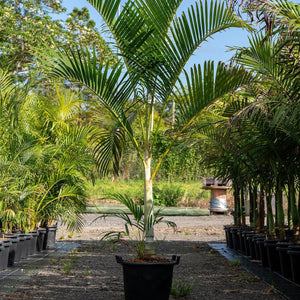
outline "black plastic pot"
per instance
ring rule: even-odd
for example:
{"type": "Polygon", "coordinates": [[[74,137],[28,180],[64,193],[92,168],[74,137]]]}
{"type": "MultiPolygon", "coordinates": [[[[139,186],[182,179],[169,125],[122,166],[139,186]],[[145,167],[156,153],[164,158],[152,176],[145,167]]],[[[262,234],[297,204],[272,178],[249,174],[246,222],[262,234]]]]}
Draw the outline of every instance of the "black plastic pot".
{"type": "Polygon", "coordinates": [[[56,235],[57,227],[56,225],[54,226],[47,226],[46,229],[46,235],[44,241],[43,249],[46,250],[46,249],[48,250],[55,249],[55,245],[56,235]]]}
{"type": "Polygon", "coordinates": [[[26,239],[21,233],[20,235],[18,234],[17,236],[19,240],[19,243],[17,247],[18,247],[15,259],[16,262],[20,261],[22,258],[26,258],[27,257],[26,254],[27,250],[26,252],[26,239]]]}
{"type": "Polygon", "coordinates": [[[29,255],[32,255],[36,253],[36,248],[38,247],[36,247],[38,235],[39,235],[38,231],[30,231],[29,233],[32,237],[29,250],[29,255]]]}
{"type": "Polygon", "coordinates": [[[229,248],[233,248],[233,244],[231,235],[230,233],[230,229],[231,227],[227,225],[225,225],[224,228],[226,239],[226,243],[229,248]]]}
{"type": "Polygon", "coordinates": [[[250,256],[250,252],[249,243],[247,238],[250,236],[252,236],[256,234],[253,232],[245,232],[242,234],[244,237],[243,239],[244,243],[245,255],[248,256],[250,256]]]}
{"type": "Polygon", "coordinates": [[[283,276],[287,278],[291,278],[292,276],[292,272],[291,267],[289,254],[287,253],[289,244],[285,243],[278,243],[277,246],[276,250],[278,251],[280,263],[280,271],[283,276]]]}
{"type": "Polygon", "coordinates": [[[255,240],[260,236],[254,235],[249,235],[251,236],[247,236],[248,245],[251,258],[256,260],[257,258],[255,248],[255,240]]]}
{"type": "Polygon", "coordinates": [[[240,229],[237,231],[237,235],[239,239],[239,243],[240,249],[239,247],[240,253],[241,251],[244,255],[245,254],[245,250],[246,252],[244,242],[244,237],[243,235],[245,231],[244,229],[240,229]]]}
{"type": "Polygon", "coordinates": [[[265,240],[264,245],[265,246],[267,250],[268,260],[269,267],[270,267],[272,271],[276,271],[280,272],[281,271],[280,267],[280,263],[279,254],[277,250],[276,249],[278,241],[279,240],[265,240]]]}
{"type": "Polygon", "coordinates": [[[263,242],[265,241],[265,237],[261,236],[259,236],[254,239],[254,243],[255,255],[257,260],[261,260],[261,256],[259,247],[259,243],[257,242],[263,241],[263,242]]]}
{"type": "Polygon", "coordinates": [[[8,265],[8,267],[12,267],[14,265],[15,257],[17,246],[18,240],[16,239],[10,239],[11,244],[9,248],[8,265]]]}
{"type": "Polygon", "coordinates": [[[18,237],[23,238],[24,238],[24,243],[22,248],[21,257],[22,259],[26,259],[30,254],[31,241],[32,237],[30,234],[19,234],[18,237]]]}
{"type": "Polygon", "coordinates": [[[268,256],[266,247],[264,245],[265,240],[261,240],[257,241],[257,242],[259,249],[260,255],[260,259],[262,263],[263,267],[269,267],[268,256]]]}
{"type": "Polygon", "coordinates": [[[287,252],[290,257],[290,260],[292,272],[292,280],[296,283],[300,284],[300,246],[289,246],[289,250],[287,252]]]}
{"type": "Polygon", "coordinates": [[[0,270],[3,270],[7,268],[8,262],[8,251],[5,251],[5,249],[2,242],[0,242],[0,270]]]}
{"type": "Polygon", "coordinates": [[[20,256],[18,252],[22,251],[21,250],[19,246],[19,240],[17,236],[18,235],[12,234],[5,234],[4,237],[10,239],[10,240],[12,244],[9,251],[8,266],[13,266],[15,261],[16,262],[19,261],[20,260],[20,256]],[[19,260],[18,259],[19,257],[19,260]]]}
{"type": "Polygon", "coordinates": [[[39,230],[38,228],[38,233],[37,242],[36,247],[37,245],[37,251],[39,252],[43,250],[45,236],[46,234],[46,229],[42,228],[40,228],[39,230]]]}
{"type": "Polygon", "coordinates": [[[4,254],[3,258],[4,260],[3,264],[5,270],[8,266],[9,253],[10,249],[10,248],[12,244],[10,240],[2,240],[1,243],[2,241],[3,251],[3,256],[4,254]]]}
{"type": "Polygon", "coordinates": [[[179,264],[180,256],[174,255],[171,262],[167,263],[141,263],[129,262],[123,261],[122,257],[116,256],[117,262],[121,264],[123,268],[124,287],[125,295],[125,300],[168,300],[172,284],[173,270],[174,265],[179,264]]]}
{"type": "Polygon", "coordinates": [[[238,229],[236,228],[231,228],[230,231],[232,236],[233,242],[233,249],[236,250],[240,250],[240,245],[239,236],[237,234],[238,229]]]}

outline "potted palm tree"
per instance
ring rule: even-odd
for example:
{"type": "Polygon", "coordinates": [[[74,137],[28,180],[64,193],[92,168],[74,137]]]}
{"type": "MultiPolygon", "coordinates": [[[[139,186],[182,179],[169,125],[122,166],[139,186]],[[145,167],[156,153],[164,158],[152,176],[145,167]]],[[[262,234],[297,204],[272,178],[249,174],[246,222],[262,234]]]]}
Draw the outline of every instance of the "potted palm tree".
{"type": "Polygon", "coordinates": [[[120,256],[116,256],[117,262],[121,264],[123,268],[124,282],[125,299],[168,299],[172,284],[173,269],[174,265],[178,264],[180,260],[180,256],[174,255],[169,259],[158,257],[153,258],[145,255],[145,249],[146,237],[149,229],[160,223],[165,223],[166,225],[175,229],[176,225],[174,222],[166,220],[160,215],[160,209],[153,213],[153,218],[145,219],[144,210],[142,206],[137,204],[134,200],[127,195],[117,194],[113,194],[108,197],[123,204],[128,211],[123,210],[110,214],[103,214],[98,210],[101,215],[97,218],[117,217],[124,221],[124,231],[109,231],[102,234],[101,240],[107,240],[111,243],[121,243],[128,247],[134,255],[134,258],[124,259],[120,256]]]}
{"type": "Polygon", "coordinates": [[[123,148],[130,142],[136,150],[144,171],[144,223],[150,225],[145,232],[144,257],[155,257],[153,222],[154,217],[152,184],[162,162],[179,139],[198,118],[206,107],[218,99],[252,81],[252,75],[242,69],[220,63],[216,67],[212,61],[205,62],[203,68],[199,65],[194,65],[189,71],[185,69],[188,61],[201,44],[214,34],[230,27],[240,27],[245,26],[224,3],[214,1],[210,3],[199,1],[189,8],[188,13],[176,14],[183,0],[127,1],[121,9],[119,0],[88,0],[99,13],[110,31],[117,50],[118,62],[110,63],[107,58],[97,61],[96,49],[85,49],[79,48],[74,51],[57,51],[50,49],[39,55],[46,70],[53,77],[61,77],[84,86],[91,92],[90,103],[94,105],[93,113],[95,117],[100,116],[105,112],[112,120],[100,128],[97,122],[91,137],[94,147],[94,155],[101,173],[105,175],[111,167],[117,174],[123,148]],[[173,100],[175,102],[174,121],[164,132],[172,137],[169,144],[155,166],[151,165],[158,137],[162,132],[162,126],[168,106],[173,100]],[[141,132],[142,138],[137,138],[137,132],[141,132]],[[160,109],[156,109],[158,102],[160,109]]]}

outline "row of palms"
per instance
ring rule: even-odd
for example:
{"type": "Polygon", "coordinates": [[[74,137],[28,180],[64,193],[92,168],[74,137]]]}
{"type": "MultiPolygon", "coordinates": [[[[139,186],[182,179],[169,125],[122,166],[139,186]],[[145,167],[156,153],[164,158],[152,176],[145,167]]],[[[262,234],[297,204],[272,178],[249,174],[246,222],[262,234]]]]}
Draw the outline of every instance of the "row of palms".
{"type": "Polygon", "coordinates": [[[299,179],[299,126],[300,66],[299,61],[300,57],[299,40],[300,6],[283,0],[276,3],[264,3],[264,9],[268,8],[268,15],[273,17],[272,31],[254,33],[249,37],[250,46],[246,48],[238,48],[233,60],[247,69],[254,71],[256,76],[255,83],[242,90],[237,94],[226,99],[220,104],[213,108],[222,119],[214,128],[206,131],[206,142],[202,149],[207,153],[205,163],[214,169],[216,175],[232,181],[235,199],[235,224],[240,225],[245,225],[245,198],[249,194],[250,202],[250,224],[263,229],[265,213],[264,199],[266,199],[267,223],[269,231],[273,233],[276,225],[282,228],[287,221],[289,228],[299,228],[300,214],[299,179]],[[284,213],[283,200],[283,193],[288,197],[287,214],[284,213]],[[275,211],[272,205],[272,198],[273,194],[275,199],[275,211]]]}
{"type": "Polygon", "coordinates": [[[93,161],[87,142],[88,128],[84,126],[78,126],[80,119],[74,119],[80,109],[80,102],[74,93],[67,91],[61,92],[58,88],[52,96],[45,97],[26,86],[18,87],[13,82],[13,77],[0,69],[1,126],[0,153],[0,195],[0,218],[3,231],[8,232],[16,229],[26,231],[31,230],[39,226],[49,225],[59,217],[71,228],[80,228],[83,224],[80,214],[85,211],[87,195],[84,178],[91,169],[93,161]],[[76,122],[77,126],[73,126],[76,122]]]}

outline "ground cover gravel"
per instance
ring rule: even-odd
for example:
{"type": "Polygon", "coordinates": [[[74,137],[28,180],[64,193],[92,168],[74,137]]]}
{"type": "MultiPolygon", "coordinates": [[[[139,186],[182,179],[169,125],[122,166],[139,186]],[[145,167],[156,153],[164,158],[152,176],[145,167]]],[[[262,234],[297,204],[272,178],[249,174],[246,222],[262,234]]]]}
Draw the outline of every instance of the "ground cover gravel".
{"type": "MultiPolygon", "coordinates": [[[[156,244],[158,254],[169,257],[175,254],[181,255],[181,261],[179,265],[174,267],[174,282],[188,284],[192,283],[193,288],[190,296],[181,299],[227,299],[244,300],[249,299],[254,300],[283,299],[273,288],[254,276],[241,269],[239,265],[228,261],[222,256],[208,246],[208,242],[224,242],[223,225],[232,223],[232,216],[221,216],[193,217],[168,217],[177,224],[178,228],[176,232],[160,224],[156,229],[156,236],[159,240],[156,244]]],[[[76,251],[58,260],[54,261],[38,274],[32,277],[17,291],[3,299],[66,299],[87,300],[91,299],[108,300],[124,300],[122,271],[121,266],[116,263],[114,255],[121,255],[125,257],[132,257],[130,251],[123,245],[104,245],[99,240],[99,234],[107,230],[122,229],[122,223],[116,219],[98,220],[92,223],[96,215],[86,215],[86,225],[82,233],[75,233],[68,238],[68,233],[64,227],[60,227],[57,234],[57,238],[64,237],[66,241],[76,241],[81,245],[76,251]]]]}

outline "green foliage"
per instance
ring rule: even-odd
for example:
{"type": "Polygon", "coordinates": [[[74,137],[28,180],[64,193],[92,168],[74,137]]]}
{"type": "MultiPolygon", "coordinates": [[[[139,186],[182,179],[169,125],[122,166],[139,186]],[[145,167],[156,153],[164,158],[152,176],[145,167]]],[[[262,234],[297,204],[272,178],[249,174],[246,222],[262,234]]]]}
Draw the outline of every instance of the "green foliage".
{"type": "Polygon", "coordinates": [[[154,226],[161,223],[165,223],[169,227],[176,228],[176,224],[174,222],[166,220],[160,215],[160,210],[157,211],[151,216],[146,219],[145,218],[143,206],[139,205],[131,198],[125,194],[118,194],[116,193],[108,196],[111,199],[117,200],[127,208],[132,215],[132,216],[123,210],[112,214],[106,214],[102,215],[94,220],[94,221],[100,218],[116,217],[124,221],[124,231],[109,231],[102,234],[101,240],[107,240],[111,243],[121,243],[127,246],[138,258],[142,259],[146,259],[145,248],[145,244],[148,233],[154,226]],[[127,241],[123,239],[125,236],[133,241],[133,246],[127,241]]]}
{"type": "Polygon", "coordinates": [[[168,185],[161,188],[155,187],[153,189],[153,197],[154,205],[163,206],[177,206],[177,204],[182,198],[184,194],[184,191],[180,185],[170,184],[172,185],[168,185]]]}
{"type": "Polygon", "coordinates": [[[99,57],[112,55],[106,43],[101,37],[97,29],[93,20],[90,20],[89,12],[85,7],[81,10],[75,8],[66,21],[59,19],[59,15],[66,11],[61,2],[56,0],[43,0],[39,1],[23,0],[19,1],[7,0],[0,0],[0,23],[6,25],[1,28],[0,37],[1,59],[0,68],[8,69],[18,75],[18,80],[24,80],[23,77],[34,77],[40,65],[36,62],[35,52],[45,44],[53,46],[56,44],[60,47],[66,48],[73,47],[80,43],[89,48],[96,44],[99,57]]]}
{"type": "Polygon", "coordinates": [[[194,282],[189,282],[182,280],[178,281],[176,281],[176,282],[172,284],[171,292],[170,293],[173,297],[178,298],[185,297],[191,295],[192,291],[194,287],[194,282]]]}
{"type": "MultiPolygon", "coordinates": [[[[93,185],[92,181],[87,181],[87,189],[89,192],[89,196],[90,200],[95,201],[100,201],[107,195],[115,193],[118,193],[130,195],[136,202],[142,204],[143,202],[143,195],[144,191],[143,180],[127,180],[117,179],[113,181],[108,179],[97,179],[93,185]]],[[[170,196],[174,195],[172,187],[175,187],[175,194],[180,194],[178,201],[183,201],[191,206],[195,205],[196,201],[206,200],[210,199],[210,191],[200,189],[202,186],[202,182],[194,181],[196,182],[182,182],[178,181],[170,183],[170,182],[162,180],[163,181],[156,181],[153,188],[155,194],[155,191],[159,191],[163,194],[165,189],[170,196]]]]}

